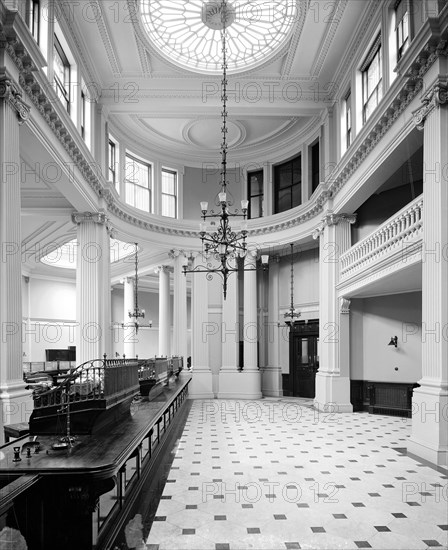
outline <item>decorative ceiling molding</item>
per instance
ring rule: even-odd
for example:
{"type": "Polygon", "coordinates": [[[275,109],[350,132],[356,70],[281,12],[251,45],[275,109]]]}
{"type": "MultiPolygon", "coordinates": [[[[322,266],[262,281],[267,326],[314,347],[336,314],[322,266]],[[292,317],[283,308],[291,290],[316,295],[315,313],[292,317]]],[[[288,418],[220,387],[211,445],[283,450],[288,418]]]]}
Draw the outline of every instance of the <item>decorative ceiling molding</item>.
{"type": "Polygon", "coordinates": [[[303,1],[299,3],[298,8],[300,11],[300,16],[298,20],[292,37],[289,44],[289,48],[286,56],[283,63],[281,74],[282,77],[288,77],[290,73],[292,66],[297,50],[298,44],[300,40],[305,22],[308,10],[308,2],[303,2],[303,1]]]}
{"type": "Polygon", "coordinates": [[[142,70],[142,75],[145,77],[152,77],[152,70],[150,58],[150,54],[149,53],[144,46],[144,45],[136,34],[134,34],[135,41],[139,56],[140,63],[142,70]]]}
{"type": "MultiPolygon", "coordinates": [[[[155,219],[148,221],[137,217],[138,213],[131,214],[127,206],[122,204],[114,188],[106,183],[102,175],[95,173],[86,153],[87,149],[79,136],[72,136],[64,119],[68,114],[60,115],[58,111],[63,112],[59,101],[51,86],[41,86],[38,79],[47,79],[34,65],[24,45],[20,40],[12,24],[5,30],[5,21],[12,13],[1,8],[3,19],[0,23],[0,46],[5,49],[19,71],[19,83],[80,171],[85,181],[97,195],[105,200],[108,210],[120,219],[140,228],[171,236],[198,237],[198,230],[187,230],[182,222],[170,226],[165,224],[164,220],[155,219]]],[[[337,174],[330,174],[328,185],[321,185],[314,197],[299,214],[294,209],[288,212],[288,219],[249,231],[249,237],[258,235],[267,234],[296,226],[314,217],[322,211],[324,204],[340,190],[422,88],[423,77],[438,58],[448,56],[447,42],[436,34],[428,39],[420,52],[415,55],[414,62],[410,73],[403,77],[398,91],[372,120],[370,129],[365,137],[353,151],[348,162],[337,170],[337,174]]]]}
{"type": "Polygon", "coordinates": [[[348,0],[340,0],[336,3],[338,4],[330,3],[325,4],[325,6],[330,6],[332,10],[331,14],[328,15],[331,19],[327,28],[324,36],[319,47],[319,55],[315,61],[311,69],[311,74],[315,77],[319,76],[321,70],[333,42],[337,29],[342,18],[346,7],[347,7],[348,0]]]}
{"type": "Polygon", "coordinates": [[[95,19],[111,68],[115,76],[119,77],[123,71],[117,55],[115,46],[111,37],[110,29],[106,19],[105,18],[102,3],[98,0],[90,0],[91,9],[95,8],[94,10],[96,14],[95,19]]]}

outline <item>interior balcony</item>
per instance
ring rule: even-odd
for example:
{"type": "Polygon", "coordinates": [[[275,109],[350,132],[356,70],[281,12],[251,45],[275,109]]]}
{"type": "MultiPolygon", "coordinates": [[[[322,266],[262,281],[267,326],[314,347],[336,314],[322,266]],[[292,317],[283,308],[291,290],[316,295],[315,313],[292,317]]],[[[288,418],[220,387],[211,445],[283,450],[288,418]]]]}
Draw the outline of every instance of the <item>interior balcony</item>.
{"type": "Polygon", "coordinates": [[[369,235],[356,243],[340,257],[340,280],[338,289],[341,296],[371,296],[387,293],[407,292],[421,289],[421,266],[423,254],[423,194],[419,196],[388,219],[369,235]]]}

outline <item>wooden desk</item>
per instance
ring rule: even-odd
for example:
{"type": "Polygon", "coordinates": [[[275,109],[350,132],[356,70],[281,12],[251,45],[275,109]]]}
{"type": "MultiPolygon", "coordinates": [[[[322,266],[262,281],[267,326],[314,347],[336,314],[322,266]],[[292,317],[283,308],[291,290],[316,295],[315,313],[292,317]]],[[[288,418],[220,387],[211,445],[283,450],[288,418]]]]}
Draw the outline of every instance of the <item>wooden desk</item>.
{"type": "Polygon", "coordinates": [[[15,424],[5,425],[4,428],[5,443],[9,442],[11,437],[15,438],[19,438],[29,433],[29,423],[17,423],[15,424]]]}
{"type": "Polygon", "coordinates": [[[29,550],[44,548],[48,550],[59,549],[103,548],[102,541],[107,539],[108,526],[116,526],[120,520],[120,514],[126,506],[126,499],[134,499],[133,489],[139,488],[138,480],[145,477],[145,470],[150,464],[152,456],[159,446],[161,427],[180,409],[188,394],[188,386],[191,376],[172,383],[158,396],[156,401],[140,401],[129,415],[111,428],[95,435],[77,435],[74,447],[58,451],[51,448],[58,438],[50,435],[36,436],[42,448],[39,453],[32,452],[28,459],[25,452],[20,454],[21,461],[14,462],[14,447],[20,447],[29,440],[29,436],[24,436],[0,448],[0,477],[9,478],[22,475],[39,477],[39,481],[15,503],[15,512],[25,527],[22,533],[26,538],[29,550]],[[120,501],[100,524],[98,508],[99,496],[109,492],[116,487],[120,501]],[[128,460],[135,464],[136,475],[133,484],[122,483],[122,477],[126,475],[128,460]]]}

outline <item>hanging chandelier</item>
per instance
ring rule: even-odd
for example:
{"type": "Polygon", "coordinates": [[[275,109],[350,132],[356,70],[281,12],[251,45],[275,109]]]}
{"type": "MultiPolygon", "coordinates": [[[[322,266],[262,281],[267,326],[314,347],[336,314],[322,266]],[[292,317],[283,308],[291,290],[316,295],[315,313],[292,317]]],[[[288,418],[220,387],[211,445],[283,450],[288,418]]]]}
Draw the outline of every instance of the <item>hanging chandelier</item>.
{"type": "Polygon", "coordinates": [[[129,310],[128,312],[129,318],[133,319],[133,324],[137,334],[139,327],[139,319],[145,317],[145,310],[143,309],[140,310],[138,304],[138,243],[134,243],[135,245],[135,275],[134,298],[134,310],[129,310]]]}
{"type": "MultiPolygon", "coordinates": [[[[207,273],[209,279],[216,273],[221,274],[223,281],[223,296],[225,301],[227,293],[227,281],[230,274],[239,271],[236,258],[245,256],[247,252],[247,216],[249,201],[245,199],[241,200],[241,212],[237,209],[231,212],[229,208],[233,206],[233,199],[231,194],[228,190],[227,169],[227,156],[228,148],[227,135],[228,131],[227,124],[228,113],[227,108],[227,81],[227,26],[232,24],[235,19],[235,10],[227,0],[222,0],[220,4],[215,1],[206,3],[203,8],[203,22],[212,29],[221,31],[222,55],[222,84],[221,99],[222,103],[221,118],[221,133],[222,137],[220,153],[221,157],[220,184],[221,188],[215,199],[215,204],[219,211],[209,210],[207,201],[201,201],[200,205],[203,222],[200,223],[200,236],[202,243],[204,255],[207,261],[206,265],[197,265],[193,267],[189,264],[183,266],[183,273],[207,273]],[[206,220],[211,218],[217,220],[218,228],[207,232],[206,220]],[[235,231],[230,225],[230,218],[237,218],[242,217],[239,231],[235,231]]],[[[261,266],[266,270],[268,262],[268,255],[261,255],[261,266]]],[[[255,266],[241,268],[246,271],[259,269],[255,266]]]]}
{"type": "Polygon", "coordinates": [[[294,276],[293,253],[293,243],[290,244],[291,250],[291,255],[290,278],[290,307],[288,311],[284,313],[284,318],[288,320],[285,321],[287,325],[294,325],[296,319],[297,319],[302,315],[294,306],[294,276]]]}

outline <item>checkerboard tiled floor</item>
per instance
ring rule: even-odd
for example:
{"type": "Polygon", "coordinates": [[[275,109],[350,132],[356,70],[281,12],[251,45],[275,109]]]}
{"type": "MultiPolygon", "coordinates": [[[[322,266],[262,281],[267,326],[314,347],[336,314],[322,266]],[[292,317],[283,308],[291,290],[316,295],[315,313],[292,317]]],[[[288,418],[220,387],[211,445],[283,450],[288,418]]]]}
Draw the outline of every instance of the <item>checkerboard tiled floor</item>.
{"type": "Polygon", "coordinates": [[[194,401],[184,431],[174,450],[175,457],[146,543],[148,550],[305,549],[370,548],[391,550],[402,549],[448,548],[448,481],[446,473],[406,456],[405,450],[411,430],[411,419],[357,413],[353,414],[324,414],[314,410],[311,401],[282,398],[248,402],[222,400],[194,401]]]}

